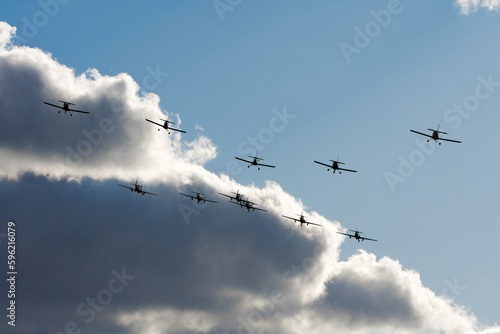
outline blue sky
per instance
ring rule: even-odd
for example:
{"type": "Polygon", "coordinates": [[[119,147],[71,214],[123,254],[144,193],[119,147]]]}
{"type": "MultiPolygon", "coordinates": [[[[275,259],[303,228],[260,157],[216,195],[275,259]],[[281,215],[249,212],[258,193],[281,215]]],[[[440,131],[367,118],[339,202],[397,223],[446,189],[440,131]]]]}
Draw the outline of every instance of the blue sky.
{"type": "MultiPolygon", "coordinates": [[[[204,135],[216,146],[217,157],[206,162],[203,167],[216,174],[228,174],[227,165],[237,156],[244,156],[249,137],[267,136],[278,111],[293,115],[281,130],[272,132],[272,139],[259,142],[264,163],[276,164],[276,170],[247,169],[243,164],[240,173],[229,174],[240,184],[263,187],[266,180],[275,180],[288,193],[302,201],[308,211],[314,211],[351,229],[358,228],[380,242],[359,244],[349,239],[342,244],[340,258],[345,261],[360,248],[381,257],[387,256],[418,272],[423,284],[439,295],[444,294],[472,311],[482,323],[490,325],[500,321],[497,304],[500,292],[496,287],[500,274],[496,236],[500,235],[498,201],[500,159],[494,147],[500,139],[497,128],[499,123],[500,87],[486,88],[483,81],[500,82],[500,45],[493,36],[500,27],[498,12],[482,8],[465,16],[452,1],[401,1],[386,27],[382,28],[347,62],[340,45],[346,43],[355,46],[356,27],[363,29],[375,19],[370,11],[386,10],[390,1],[373,1],[369,4],[349,2],[244,1],[219,16],[213,2],[170,1],[126,2],[71,1],[59,7],[56,14],[31,37],[23,29],[43,8],[35,1],[0,3],[0,20],[17,27],[17,35],[28,38],[18,44],[49,51],[58,62],[74,69],[78,75],[93,67],[106,76],[128,73],[144,89],[150,81],[154,84],[149,91],[159,96],[161,110],[179,115],[186,142],[204,135]],[[439,125],[451,138],[461,140],[462,144],[444,143],[428,155],[413,152],[422,151],[414,142],[424,140],[408,130],[426,131],[439,125]],[[447,110],[475,95],[479,85],[481,92],[491,92],[461,123],[446,121],[447,110]],[[392,190],[386,179],[387,172],[397,173],[401,159],[409,160],[413,153],[424,157],[424,162],[392,190]],[[350,168],[360,171],[355,174],[332,175],[312,160],[326,161],[339,157],[350,168]],[[448,286],[455,281],[466,287],[455,294],[448,286]],[[150,80],[155,68],[164,73],[158,83],[150,80]],[[196,124],[205,130],[195,130],[196,124]]],[[[16,187],[11,182],[3,180],[4,188],[16,187]]]]}

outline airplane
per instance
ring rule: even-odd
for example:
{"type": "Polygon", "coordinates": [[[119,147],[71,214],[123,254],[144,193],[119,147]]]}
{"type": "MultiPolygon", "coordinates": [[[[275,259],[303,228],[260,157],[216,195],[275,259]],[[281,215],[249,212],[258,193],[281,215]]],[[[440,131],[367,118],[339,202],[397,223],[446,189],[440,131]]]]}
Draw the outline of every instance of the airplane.
{"type": "MultiPolygon", "coordinates": [[[[164,121],[164,124],[160,124],[155,122],[148,119],[144,119],[147,121],[154,124],[159,126],[167,130],[168,134],[170,134],[170,131],[168,130],[178,131],[176,132],[186,133],[186,131],[169,127],[169,124],[175,124],[175,123],[168,120],[161,119],[159,120],[164,121]]],[[[158,129],[159,132],[162,129],[158,129]]]]}
{"type": "MultiPolygon", "coordinates": [[[[415,133],[428,137],[432,139],[440,145],[441,145],[441,142],[438,141],[441,140],[450,142],[461,143],[461,141],[446,139],[439,137],[439,134],[444,134],[446,135],[447,133],[440,131],[439,130],[439,126],[438,124],[437,130],[431,129],[427,129],[430,131],[432,131],[432,135],[425,134],[414,130],[410,129],[411,132],[415,133]]],[[[431,139],[427,139],[427,142],[431,141],[429,140],[431,139]]]]}
{"type": "Polygon", "coordinates": [[[252,202],[248,200],[242,200],[241,202],[237,203],[238,202],[228,201],[231,203],[238,205],[240,205],[241,208],[245,207],[249,213],[250,210],[254,211],[256,210],[260,211],[267,212],[267,210],[258,208],[253,205],[259,205],[256,203],[252,202]]]}
{"type": "Polygon", "coordinates": [[[220,193],[219,194],[226,197],[230,198],[231,201],[234,200],[239,203],[241,203],[245,201],[243,198],[244,196],[245,195],[239,194],[239,190],[235,193],[233,192],[231,193],[236,195],[234,196],[228,195],[220,193]]]}
{"type": "MultiPolygon", "coordinates": [[[[275,166],[263,164],[262,165],[259,161],[264,160],[261,158],[256,157],[258,156],[248,156],[254,160],[250,161],[241,158],[235,157],[235,159],[251,164],[248,167],[247,165],[248,169],[250,166],[259,166],[266,167],[275,168],[275,166]]],[[[260,167],[258,167],[258,170],[260,170],[260,167]]]]}
{"type": "Polygon", "coordinates": [[[332,162],[332,164],[330,165],[317,161],[313,161],[316,163],[330,168],[327,169],[328,172],[331,168],[333,170],[333,174],[335,174],[335,170],[339,170],[339,174],[341,174],[341,171],[345,171],[352,172],[356,173],[358,171],[342,168],[341,168],[338,166],[342,164],[346,164],[342,162],[333,160],[328,160],[332,162]]]}
{"type": "MultiPolygon", "coordinates": [[[[306,221],[304,215],[302,214],[304,213],[300,214],[300,218],[296,218],[290,217],[283,215],[281,216],[288,219],[294,220],[294,222],[299,222],[301,226],[304,224],[308,225],[310,224],[318,226],[322,226],[322,225],[306,221]]],[[[298,213],[297,216],[299,216],[298,213]]]]}
{"type": "Polygon", "coordinates": [[[377,240],[369,238],[361,237],[360,234],[364,233],[359,231],[358,231],[356,227],[356,230],[348,230],[355,233],[353,234],[355,235],[343,233],[341,232],[336,232],[339,234],[345,235],[350,237],[348,238],[354,237],[358,242],[366,240],[373,241],[377,241],[377,240]]]}
{"type": "Polygon", "coordinates": [[[148,194],[156,196],[158,196],[158,195],[153,193],[144,191],[143,189],[143,185],[139,185],[137,179],[135,183],[129,183],[135,187],[124,186],[126,185],[117,184],[120,186],[131,190],[131,192],[135,192],[139,193],[143,195],[148,194]]]}
{"type": "Polygon", "coordinates": [[[202,200],[205,204],[205,202],[215,203],[219,203],[218,202],[206,199],[207,198],[203,197],[203,194],[199,193],[199,191],[195,192],[197,193],[193,192],[192,193],[196,194],[195,196],[181,193],[178,194],[191,198],[192,200],[195,199],[196,199],[199,204],[202,200]]]}
{"type": "MultiPolygon", "coordinates": [[[[43,101],[44,104],[63,110],[65,114],[68,112],[70,113],[70,116],[72,116],[71,112],[76,112],[80,113],[89,114],[89,112],[79,110],[71,109],[70,105],[75,105],[75,104],[70,102],[59,100],[59,102],[63,103],[63,107],[59,106],[43,101]]],[[[59,109],[58,113],[62,112],[59,109]]]]}

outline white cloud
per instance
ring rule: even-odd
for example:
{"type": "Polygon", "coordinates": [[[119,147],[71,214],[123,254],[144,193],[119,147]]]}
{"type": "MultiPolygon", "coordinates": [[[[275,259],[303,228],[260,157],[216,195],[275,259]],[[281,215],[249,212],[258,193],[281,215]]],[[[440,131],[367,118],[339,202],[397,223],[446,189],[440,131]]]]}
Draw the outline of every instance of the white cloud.
{"type": "MultiPolygon", "coordinates": [[[[499,333],[498,328],[481,329],[476,319],[470,312],[424,287],[417,272],[403,268],[399,262],[385,257],[377,260],[375,255],[362,251],[343,262],[339,261],[340,247],[344,238],[336,233],[341,223],[328,220],[315,212],[304,213],[323,227],[301,227],[281,218],[281,214],[295,214],[304,210],[301,201],[287,193],[276,182],[268,181],[263,188],[242,185],[225,175],[216,175],[203,168],[203,164],[216,156],[216,149],[208,137],[200,136],[188,142],[179,134],[168,135],[143,119],[165,118],[156,94],[139,95],[139,86],[129,75],[105,76],[93,68],[78,76],[73,69],[57,62],[49,53],[35,48],[8,46],[15,29],[0,21],[0,178],[18,179],[24,187],[33,187],[32,182],[24,182],[23,174],[29,173],[58,180],[55,184],[64,195],[56,201],[48,197],[37,197],[36,188],[9,197],[0,211],[18,209],[31,202],[31,210],[21,212],[27,225],[25,239],[31,241],[33,261],[26,259],[26,271],[37,271],[36,280],[27,286],[44,286],[23,300],[27,319],[32,308],[33,323],[43,323],[45,327],[28,327],[33,331],[61,330],[68,319],[75,318],[74,307],[88,296],[100,291],[109,278],[109,269],[127,262],[138,271],[136,280],[108,306],[92,326],[92,331],[98,333],[115,326],[129,333],[218,333],[222,332],[323,333],[340,332],[367,333],[499,333]],[[270,213],[251,213],[222,203],[197,210],[191,220],[202,219],[202,224],[184,224],[179,208],[190,200],[182,201],[177,194],[178,188],[198,188],[214,198],[217,192],[241,191],[270,213]],[[74,202],[75,185],[64,180],[87,178],[102,181],[118,179],[144,181],[157,188],[161,198],[137,202],[133,195],[123,192],[105,199],[96,191],[87,188],[74,202]],[[54,102],[67,96],[90,115],[60,115],[41,101],[54,102]],[[53,281],[58,272],[64,268],[64,281],[53,281]],[[46,302],[43,311],[39,310],[39,299],[46,302]],[[73,229],[64,235],[61,226],[73,229]],[[58,236],[58,242],[45,242],[58,236]],[[32,216],[43,210],[44,215],[32,216]]],[[[41,189],[50,193],[52,184],[44,183],[41,189]]]]}
{"type": "Polygon", "coordinates": [[[15,35],[16,31],[16,27],[11,27],[8,23],[0,21],[0,49],[3,49],[11,46],[11,40],[15,35]]]}
{"type": "Polygon", "coordinates": [[[455,0],[455,5],[459,7],[462,14],[468,15],[468,14],[476,12],[477,10],[481,8],[485,8],[490,11],[494,10],[498,10],[500,7],[500,0],[455,0]]]}
{"type": "Polygon", "coordinates": [[[191,141],[183,141],[181,135],[174,133],[169,135],[163,130],[158,132],[156,126],[145,121],[145,117],[157,121],[165,116],[159,105],[159,97],[155,94],[139,95],[140,86],[127,74],[120,74],[113,77],[102,75],[94,68],[76,76],[74,70],[59,63],[48,53],[35,48],[13,46],[7,47],[15,29],[2,22],[0,29],[0,121],[0,150],[2,157],[0,164],[0,178],[16,178],[23,173],[30,172],[52,178],[80,179],[86,177],[103,180],[112,178],[129,179],[139,178],[145,182],[156,180],[167,182],[194,171],[200,165],[216,156],[216,148],[208,138],[200,136],[191,141]],[[56,109],[41,103],[45,101],[55,104],[67,97],[76,104],[75,109],[90,111],[89,115],[75,114],[71,117],[57,113],[56,109]]]}

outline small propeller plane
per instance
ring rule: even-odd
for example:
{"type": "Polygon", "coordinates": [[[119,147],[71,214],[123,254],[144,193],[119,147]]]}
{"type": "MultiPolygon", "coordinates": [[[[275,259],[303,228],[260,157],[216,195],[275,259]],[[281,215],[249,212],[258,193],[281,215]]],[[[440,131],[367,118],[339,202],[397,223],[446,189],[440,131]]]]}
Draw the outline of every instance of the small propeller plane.
{"type": "Polygon", "coordinates": [[[283,215],[281,216],[288,219],[294,220],[294,222],[299,222],[301,226],[304,224],[309,225],[309,224],[318,226],[322,226],[322,225],[306,221],[305,217],[302,212],[299,216],[298,214],[296,215],[301,217],[299,218],[295,218],[283,215]]]}
{"type": "Polygon", "coordinates": [[[369,238],[362,237],[360,236],[363,232],[358,231],[356,227],[356,230],[348,230],[355,233],[353,234],[355,235],[343,233],[342,232],[338,232],[336,233],[344,235],[349,236],[350,240],[353,236],[358,242],[366,240],[373,241],[377,241],[377,240],[369,238]]]}
{"type": "Polygon", "coordinates": [[[259,161],[265,160],[257,157],[257,155],[255,156],[248,156],[254,160],[250,161],[241,158],[235,157],[235,159],[245,162],[249,164],[247,167],[249,168],[251,166],[259,166],[258,169],[259,170],[260,170],[260,166],[263,167],[275,168],[276,167],[271,165],[261,164],[259,161]]]}
{"type": "Polygon", "coordinates": [[[241,208],[246,208],[249,213],[251,209],[253,211],[257,210],[260,211],[267,212],[267,210],[255,207],[255,205],[259,205],[256,203],[252,202],[248,200],[242,200],[242,201],[238,203],[239,202],[228,201],[231,203],[238,205],[240,205],[241,208]]]}
{"type": "Polygon", "coordinates": [[[75,104],[70,102],[59,100],[59,102],[63,103],[63,107],[59,106],[43,101],[44,104],[57,108],[62,109],[58,111],[58,113],[61,113],[61,110],[63,110],[65,114],[68,112],[69,112],[70,116],[72,116],[71,112],[76,112],[80,113],[89,114],[89,112],[79,110],[71,109],[71,105],[75,105],[75,104]]]}
{"type": "MultiPolygon", "coordinates": [[[[173,128],[168,125],[170,124],[176,124],[173,122],[169,121],[169,119],[166,120],[162,119],[159,120],[164,121],[164,124],[157,123],[151,120],[147,119],[144,119],[147,121],[154,124],[159,126],[167,130],[168,134],[170,134],[170,130],[177,131],[177,132],[186,133],[185,131],[178,129],[173,128]]],[[[162,129],[158,129],[159,132],[162,129]]]]}
{"type": "Polygon", "coordinates": [[[337,161],[333,160],[328,160],[332,162],[332,164],[330,165],[317,161],[314,161],[315,163],[328,167],[327,171],[333,170],[333,174],[335,174],[335,170],[339,170],[339,174],[341,174],[341,171],[345,171],[352,172],[356,173],[358,171],[342,168],[340,168],[339,165],[343,165],[346,163],[340,162],[337,158],[337,161]]]}
{"type": "Polygon", "coordinates": [[[218,193],[221,195],[230,198],[230,202],[231,201],[235,200],[236,202],[241,203],[245,201],[243,198],[245,196],[241,194],[240,195],[239,190],[235,193],[233,192],[231,193],[236,195],[235,196],[227,195],[222,193],[218,193]]]}
{"type": "Polygon", "coordinates": [[[206,199],[203,194],[199,193],[199,191],[195,192],[191,192],[195,194],[194,196],[192,195],[191,195],[180,193],[178,194],[191,198],[192,200],[195,199],[196,199],[198,203],[203,202],[218,203],[218,202],[206,199]]]}
{"type": "Polygon", "coordinates": [[[441,142],[439,142],[440,140],[457,143],[461,143],[461,141],[454,140],[448,139],[443,138],[439,137],[439,134],[448,134],[445,132],[439,131],[439,126],[438,124],[437,130],[431,129],[427,129],[430,131],[432,131],[432,135],[425,134],[414,130],[410,129],[411,132],[419,134],[430,138],[430,139],[427,139],[427,143],[428,142],[432,139],[440,145],[441,145],[441,142]]]}
{"type": "Polygon", "coordinates": [[[135,183],[129,183],[135,187],[131,187],[119,184],[118,185],[125,188],[130,189],[131,192],[136,192],[143,195],[147,194],[157,196],[159,195],[153,193],[144,191],[143,189],[143,185],[139,185],[138,182],[138,180],[137,179],[135,183]]]}

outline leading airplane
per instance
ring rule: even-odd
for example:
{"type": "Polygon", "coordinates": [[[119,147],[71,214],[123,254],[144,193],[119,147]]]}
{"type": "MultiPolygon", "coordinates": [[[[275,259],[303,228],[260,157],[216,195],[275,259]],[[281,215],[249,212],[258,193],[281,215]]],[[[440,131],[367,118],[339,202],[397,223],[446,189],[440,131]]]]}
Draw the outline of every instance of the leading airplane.
{"type": "Polygon", "coordinates": [[[327,171],[331,171],[329,170],[332,169],[334,175],[336,170],[339,170],[339,174],[341,174],[341,171],[345,171],[352,172],[356,173],[358,171],[342,168],[341,168],[338,166],[342,164],[346,164],[342,162],[333,160],[328,160],[332,162],[332,164],[330,165],[317,161],[314,161],[315,163],[328,167],[327,171]]]}
{"type": "Polygon", "coordinates": [[[218,203],[218,202],[206,199],[203,194],[199,193],[199,191],[195,192],[197,193],[193,192],[192,193],[196,194],[194,195],[195,196],[181,193],[178,194],[191,198],[192,200],[195,199],[196,199],[198,203],[203,202],[218,203]]]}
{"type": "Polygon", "coordinates": [[[240,205],[241,208],[246,208],[249,213],[250,210],[254,211],[256,210],[260,211],[267,212],[267,210],[254,207],[259,204],[252,202],[248,200],[242,200],[241,202],[237,203],[238,202],[228,201],[231,203],[238,205],[240,205]]]}
{"type": "Polygon", "coordinates": [[[227,195],[222,193],[218,193],[221,195],[230,198],[230,202],[231,201],[235,200],[236,202],[241,203],[245,201],[243,198],[245,196],[241,194],[240,195],[239,190],[235,193],[233,192],[231,193],[236,195],[235,196],[227,195]]]}
{"type": "Polygon", "coordinates": [[[428,137],[427,142],[429,142],[431,138],[432,139],[440,145],[441,145],[441,142],[439,142],[440,140],[457,143],[461,143],[461,141],[454,140],[442,138],[438,135],[441,134],[448,134],[445,132],[439,131],[439,126],[438,124],[437,130],[431,129],[427,129],[430,131],[432,131],[432,135],[425,134],[414,130],[410,129],[411,132],[428,137]]]}
{"type": "Polygon", "coordinates": [[[80,113],[89,114],[89,112],[79,110],[71,109],[71,105],[75,105],[75,104],[70,102],[59,100],[59,102],[63,103],[63,106],[59,106],[43,101],[44,104],[57,108],[62,109],[58,111],[58,113],[61,113],[61,110],[63,110],[65,114],[68,112],[69,112],[70,116],[72,116],[71,112],[76,112],[80,113]]]}
{"type": "MultiPolygon", "coordinates": [[[[162,124],[160,124],[148,119],[144,119],[147,121],[154,124],[159,126],[167,130],[168,134],[170,134],[170,131],[168,130],[178,131],[176,132],[186,133],[185,131],[178,129],[173,128],[168,125],[171,124],[175,124],[175,123],[168,120],[160,119],[160,120],[165,122],[162,124]]],[[[158,129],[159,132],[162,129],[158,129]]]]}
{"type": "MultiPolygon", "coordinates": [[[[258,166],[265,167],[274,168],[276,167],[272,165],[268,165],[260,163],[259,161],[264,160],[261,158],[256,157],[258,156],[248,156],[254,160],[250,161],[241,158],[235,157],[235,159],[251,164],[247,166],[248,168],[251,166],[258,166]]],[[[260,167],[258,167],[258,170],[260,170],[260,167]]]]}
{"type": "Polygon", "coordinates": [[[153,193],[144,191],[143,189],[143,185],[139,185],[138,182],[138,181],[137,179],[135,183],[129,183],[135,187],[131,187],[119,184],[118,185],[125,188],[130,189],[131,192],[136,192],[143,195],[147,194],[157,196],[159,195],[153,193]]]}
{"type": "Polygon", "coordinates": [[[302,212],[302,214],[298,215],[298,214],[296,215],[301,217],[299,218],[295,218],[283,215],[281,216],[288,219],[294,220],[294,222],[299,222],[301,226],[304,224],[309,225],[309,224],[318,226],[322,226],[322,225],[306,221],[305,217],[302,212]]]}
{"type": "Polygon", "coordinates": [[[348,230],[355,233],[353,234],[355,235],[343,233],[341,232],[336,232],[339,234],[345,235],[350,237],[348,238],[354,237],[358,242],[366,240],[373,241],[377,241],[377,240],[369,238],[361,237],[360,234],[364,233],[359,231],[358,231],[356,227],[356,230],[348,230]]]}

